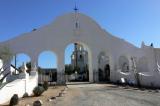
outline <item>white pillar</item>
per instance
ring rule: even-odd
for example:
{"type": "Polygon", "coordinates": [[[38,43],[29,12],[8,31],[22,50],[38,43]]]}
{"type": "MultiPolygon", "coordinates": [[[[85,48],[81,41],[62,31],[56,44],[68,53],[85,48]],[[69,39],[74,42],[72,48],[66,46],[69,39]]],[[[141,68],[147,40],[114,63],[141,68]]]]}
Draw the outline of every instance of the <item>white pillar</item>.
{"type": "Polygon", "coordinates": [[[92,70],[89,72],[89,81],[92,82],[98,82],[98,59],[97,58],[98,54],[97,56],[94,52],[92,55],[92,58],[90,59],[92,64],[89,66],[91,68],[88,68],[92,70]]]}
{"type": "Polygon", "coordinates": [[[35,76],[36,78],[36,87],[38,84],[38,55],[31,55],[31,70],[30,74],[31,76],[35,76]]]}
{"type": "MultiPolygon", "coordinates": [[[[32,55],[31,58],[31,71],[36,71],[36,66],[38,69],[38,55],[32,55]]],[[[38,71],[38,70],[37,69],[37,71],[38,71]]]]}
{"type": "Polygon", "coordinates": [[[64,52],[62,51],[60,52],[58,52],[57,57],[58,57],[57,60],[57,84],[65,84],[65,71],[64,73],[65,69],[64,58],[64,52]]]}

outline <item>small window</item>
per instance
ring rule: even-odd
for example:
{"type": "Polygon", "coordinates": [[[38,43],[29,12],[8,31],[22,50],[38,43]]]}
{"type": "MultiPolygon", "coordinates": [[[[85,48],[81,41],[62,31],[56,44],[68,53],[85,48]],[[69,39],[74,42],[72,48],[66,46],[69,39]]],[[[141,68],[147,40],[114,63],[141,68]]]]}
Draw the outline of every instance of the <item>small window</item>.
{"type": "Polygon", "coordinates": [[[81,52],[82,48],[81,45],[79,49],[80,49],[81,52]]]}
{"type": "Polygon", "coordinates": [[[72,55],[72,59],[75,59],[75,57],[76,56],[72,55]]]}
{"type": "Polygon", "coordinates": [[[77,21],[75,25],[76,27],[77,28],[78,28],[78,24],[77,21]]]}
{"type": "Polygon", "coordinates": [[[80,55],[80,59],[82,59],[82,55],[80,55]]]}
{"type": "Polygon", "coordinates": [[[78,29],[79,27],[79,22],[75,22],[75,28],[78,29]]]}

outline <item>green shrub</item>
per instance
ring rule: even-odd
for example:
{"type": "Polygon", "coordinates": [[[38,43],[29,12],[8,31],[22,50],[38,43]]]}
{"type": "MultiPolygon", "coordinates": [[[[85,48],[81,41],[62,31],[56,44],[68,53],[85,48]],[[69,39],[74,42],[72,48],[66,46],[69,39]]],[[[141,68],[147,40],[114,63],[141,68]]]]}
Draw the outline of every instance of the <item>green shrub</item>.
{"type": "Polygon", "coordinates": [[[48,81],[44,81],[43,86],[44,90],[47,90],[48,88],[48,81]]]}
{"type": "Polygon", "coordinates": [[[39,96],[44,92],[44,88],[40,86],[38,86],[34,88],[33,92],[35,96],[39,96]]]}
{"type": "Polygon", "coordinates": [[[10,105],[8,106],[14,106],[18,104],[19,100],[18,96],[19,95],[15,94],[11,97],[10,101],[10,105]]]}
{"type": "Polygon", "coordinates": [[[23,94],[23,98],[28,97],[29,97],[28,93],[27,92],[23,94]]]}

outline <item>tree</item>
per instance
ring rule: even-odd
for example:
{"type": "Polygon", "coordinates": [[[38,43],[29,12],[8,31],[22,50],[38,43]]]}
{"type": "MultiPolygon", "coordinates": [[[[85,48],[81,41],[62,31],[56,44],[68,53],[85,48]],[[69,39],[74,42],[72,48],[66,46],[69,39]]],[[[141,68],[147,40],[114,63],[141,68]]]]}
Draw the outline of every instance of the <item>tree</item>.
{"type": "Polygon", "coordinates": [[[74,73],[74,71],[71,65],[65,65],[65,74],[70,75],[74,73]]]}
{"type": "Polygon", "coordinates": [[[38,74],[43,74],[43,71],[41,67],[38,67],[38,74]]]}
{"type": "Polygon", "coordinates": [[[29,73],[31,72],[31,68],[32,68],[31,66],[31,62],[27,62],[26,65],[27,69],[26,72],[29,73]]]}
{"type": "MultiPolygon", "coordinates": [[[[26,65],[27,69],[26,72],[29,73],[31,72],[31,67],[32,69],[31,64],[31,62],[27,62],[26,65]]],[[[17,68],[15,67],[16,66],[10,65],[14,68],[20,73],[22,72],[22,69],[23,65],[22,65],[17,68]]]]}

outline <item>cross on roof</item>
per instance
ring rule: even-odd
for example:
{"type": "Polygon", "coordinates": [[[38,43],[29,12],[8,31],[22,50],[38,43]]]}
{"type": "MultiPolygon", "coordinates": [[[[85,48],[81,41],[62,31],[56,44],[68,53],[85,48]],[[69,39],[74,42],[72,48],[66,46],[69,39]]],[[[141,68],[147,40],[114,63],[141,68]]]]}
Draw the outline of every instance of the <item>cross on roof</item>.
{"type": "Polygon", "coordinates": [[[79,10],[76,5],[76,3],[74,9],[75,13],[79,10]]]}

